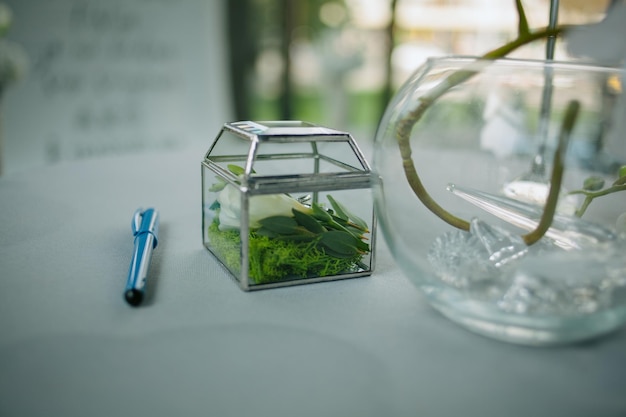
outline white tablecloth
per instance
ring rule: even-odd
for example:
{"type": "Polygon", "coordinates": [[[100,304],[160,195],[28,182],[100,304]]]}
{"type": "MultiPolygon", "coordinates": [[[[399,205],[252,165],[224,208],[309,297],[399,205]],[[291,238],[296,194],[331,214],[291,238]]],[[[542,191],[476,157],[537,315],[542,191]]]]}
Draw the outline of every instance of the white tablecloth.
{"type": "Polygon", "coordinates": [[[532,348],[506,344],[475,335],[446,320],[432,309],[397,268],[380,237],[376,271],[371,277],[244,293],[201,244],[200,163],[206,146],[168,153],[153,153],[68,163],[0,178],[0,416],[324,416],[499,416],[626,416],[626,329],[591,343],[555,348],[532,348]],[[154,206],[161,212],[161,231],[151,270],[147,302],[137,309],[127,305],[122,296],[133,247],[130,223],[135,208],[154,206]]]}

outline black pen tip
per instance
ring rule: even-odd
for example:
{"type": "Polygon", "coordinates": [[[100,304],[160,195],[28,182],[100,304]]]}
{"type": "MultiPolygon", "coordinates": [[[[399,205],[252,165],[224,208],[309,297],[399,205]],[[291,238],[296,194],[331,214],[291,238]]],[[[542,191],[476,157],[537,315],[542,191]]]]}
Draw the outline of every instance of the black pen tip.
{"type": "Polygon", "coordinates": [[[139,306],[141,303],[143,299],[143,293],[134,289],[130,289],[126,291],[124,295],[127,302],[132,306],[139,306]]]}

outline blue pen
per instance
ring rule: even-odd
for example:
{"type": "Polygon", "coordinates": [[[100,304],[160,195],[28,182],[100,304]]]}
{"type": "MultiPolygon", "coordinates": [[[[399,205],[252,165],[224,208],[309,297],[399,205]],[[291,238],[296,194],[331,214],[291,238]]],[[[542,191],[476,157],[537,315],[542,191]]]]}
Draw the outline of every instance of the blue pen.
{"type": "Polygon", "coordinates": [[[133,306],[138,306],[142,301],[144,296],[146,280],[153,249],[157,247],[157,239],[159,223],[159,213],[154,209],[151,208],[146,210],[138,209],[134,214],[131,227],[134,235],[134,252],[132,258],[124,295],[127,302],[133,306]]]}

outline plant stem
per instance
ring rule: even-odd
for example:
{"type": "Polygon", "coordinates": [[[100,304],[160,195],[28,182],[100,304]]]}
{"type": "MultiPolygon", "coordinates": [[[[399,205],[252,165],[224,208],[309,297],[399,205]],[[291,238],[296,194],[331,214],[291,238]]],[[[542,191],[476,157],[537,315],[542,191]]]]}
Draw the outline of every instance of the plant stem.
{"type": "Polygon", "coordinates": [[[596,197],[604,196],[613,193],[622,191],[626,191],[626,184],[619,183],[612,186],[602,190],[596,191],[576,190],[569,193],[571,195],[577,194],[581,194],[585,195],[585,198],[579,209],[574,213],[578,217],[582,217],[590,204],[596,197]]]}
{"type": "Polygon", "coordinates": [[[550,182],[550,188],[547,200],[539,223],[535,229],[522,237],[527,246],[535,243],[544,235],[551,225],[556,209],[561,186],[564,168],[564,160],[569,141],[570,136],[576,122],[580,107],[580,102],[573,100],[568,103],[560,132],[558,145],[554,154],[552,175],[550,182]]]}
{"type": "Polygon", "coordinates": [[[469,222],[453,215],[441,207],[428,193],[420,179],[412,159],[412,151],[410,143],[410,138],[413,128],[433,102],[455,86],[471,78],[487,65],[486,61],[504,57],[515,49],[539,39],[561,35],[568,27],[562,26],[552,29],[544,29],[533,32],[521,32],[516,39],[483,55],[477,62],[477,66],[470,69],[462,69],[453,73],[436,87],[427,95],[421,97],[417,106],[399,121],[396,131],[396,137],[401,155],[404,172],[410,186],[414,193],[429,210],[449,224],[463,230],[469,230],[469,222]]]}

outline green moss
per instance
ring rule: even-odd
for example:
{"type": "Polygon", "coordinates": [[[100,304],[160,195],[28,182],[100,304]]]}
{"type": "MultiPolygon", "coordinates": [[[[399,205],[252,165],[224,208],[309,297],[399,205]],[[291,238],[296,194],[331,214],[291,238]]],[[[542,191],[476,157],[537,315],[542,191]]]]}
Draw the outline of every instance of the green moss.
{"type": "MultiPolygon", "coordinates": [[[[249,238],[249,278],[256,284],[268,283],[286,280],[321,276],[329,276],[356,270],[363,255],[359,254],[346,258],[340,258],[329,255],[313,241],[303,242],[262,236],[252,232],[249,238]]],[[[209,225],[208,233],[211,248],[224,264],[237,276],[240,272],[240,250],[241,242],[239,231],[220,231],[216,223],[209,225]]]]}
{"type": "Polygon", "coordinates": [[[229,269],[237,276],[240,274],[240,247],[241,243],[239,231],[220,231],[216,222],[213,222],[208,229],[208,235],[210,242],[210,246],[212,250],[229,269]]]}

